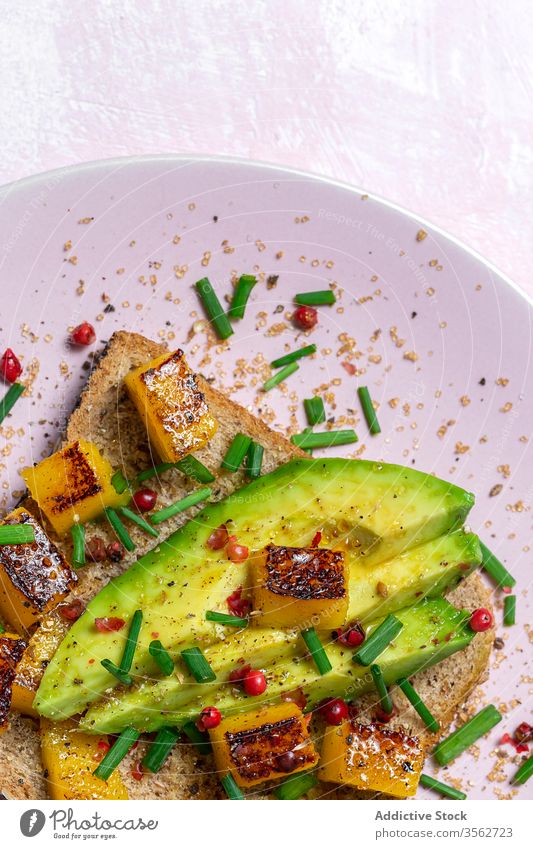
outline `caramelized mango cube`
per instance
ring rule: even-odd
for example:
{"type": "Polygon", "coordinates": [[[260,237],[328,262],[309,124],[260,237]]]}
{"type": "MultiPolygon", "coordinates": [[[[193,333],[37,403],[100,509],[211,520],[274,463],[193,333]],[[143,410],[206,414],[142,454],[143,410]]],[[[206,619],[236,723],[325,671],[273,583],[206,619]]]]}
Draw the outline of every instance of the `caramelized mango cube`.
{"type": "Polygon", "coordinates": [[[28,630],[46,612],[57,605],[70,591],[77,582],[77,576],[56,546],[49,538],[39,523],[23,508],[18,508],[6,517],[5,524],[30,524],[35,530],[35,541],[31,543],[0,546],[0,614],[15,627],[28,630]]]}
{"type": "Polygon", "coordinates": [[[353,721],[346,722],[340,727],[329,726],[326,730],[321,752],[321,765],[317,776],[324,781],[351,786],[361,790],[383,793],[398,798],[404,798],[415,795],[424,760],[424,752],[418,737],[410,737],[401,729],[389,729],[377,724],[364,725],[353,721]]]}
{"type": "Polygon", "coordinates": [[[293,702],[283,702],[246,713],[230,716],[209,732],[217,770],[225,774],[231,772],[237,784],[242,787],[250,787],[263,782],[296,773],[314,766],[319,759],[308,731],[308,720],[293,702]]]}
{"type": "Polygon", "coordinates": [[[101,514],[106,507],[116,508],[127,503],[130,497],[129,490],[119,496],[112,484],[113,468],[94,444],[84,440],[78,440],[71,443],[33,467],[24,469],[21,473],[34,499],[58,535],[65,535],[76,522],[85,523],[101,514]]]}
{"type": "Polygon", "coordinates": [[[6,730],[8,726],[8,715],[12,705],[12,686],[18,664],[26,647],[26,643],[17,634],[9,633],[0,633],[0,734],[6,730]]]}
{"type": "Polygon", "coordinates": [[[254,619],[259,626],[287,628],[303,625],[327,629],[341,627],[346,618],[349,600],[348,583],[348,570],[342,552],[319,548],[290,548],[283,546],[268,545],[265,549],[255,554],[251,560],[253,607],[262,614],[254,619]]]}
{"type": "Polygon", "coordinates": [[[61,722],[51,722],[42,718],[40,727],[43,765],[47,773],[48,787],[51,798],[55,800],[123,800],[128,799],[127,791],[117,770],[113,772],[108,781],[103,781],[92,774],[105,752],[98,743],[107,742],[106,738],[79,732],[75,719],[61,722]]]}
{"type": "Polygon", "coordinates": [[[38,717],[38,713],[33,707],[33,702],[44,672],[52,659],[58,647],[69,628],[70,624],[60,613],[59,608],[42,617],[39,626],[29,639],[28,644],[17,666],[12,686],[12,708],[23,714],[38,717]]]}
{"type": "Polygon", "coordinates": [[[169,354],[165,354],[130,372],[125,378],[125,383],[130,396],[146,426],[150,441],[160,458],[166,462],[176,462],[205,445],[216,431],[217,425],[210,413],[203,393],[199,390],[195,374],[188,368],[182,349],[169,354]]]}

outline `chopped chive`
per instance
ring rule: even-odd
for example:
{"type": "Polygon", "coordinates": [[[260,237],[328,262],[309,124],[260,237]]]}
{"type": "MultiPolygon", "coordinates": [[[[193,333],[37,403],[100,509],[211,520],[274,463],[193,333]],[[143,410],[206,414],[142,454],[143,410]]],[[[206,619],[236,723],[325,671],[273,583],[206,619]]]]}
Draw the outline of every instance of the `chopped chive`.
{"type": "Polygon", "coordinates": [[[324,675],[331,671],[332,666],[324,648],[314,628],[312,627],[302,631],[301,635],[307,647],[318,670],[320,675],[324,675]]]}
{"type": "Polygon", "coordinates": [[[154,466],[141,472],[136,476],[135,480],[137,483],[141,483],[154,477],[157,477],[167,471],[177,468],[177,463],[162,463],[154,466]]]}
{"type": "Polygon", "coordinates": [[[363,666],[369,666],[375,661],[378,656],[382,654],[403,628],[403,623],[390,613],[377,628],[366,639],[362,647],[353,657],[354,661],[363,666]]]}
{"type": "Polygon", "coordinates": [[[220,467],[232,472],[237,472],[249,448],[252,441],[250,437],[239,432],[233,439],[230,446],[223,459],[220,467]]]}
{"type": "Polygon", "coordinates": [[[381,433],[381,430],[369,391],[366,386],[362,386],[357,390],[362,409],[370,432],[373,435],[381,433]]]}
{"type": "Polygon", "coordinates": [[[521,765],[515,774],[511,781],[512,784],[525,784],[528,780],[533,774],[533,754],[523,763],[521,765]]]}
{"type": "Polygon", "coordinates": [[[297,362],[293,362],[283,368],[274,375],[263,384],[263,391],[267,392],[282,382],[300,368],[297,362]]]}
{"type": "Polygon", "coordinates": [[[450,786],[445,784],[430,776],[421,773],[419,782],[422,786],[435,791],[446,797],[457,800],[463,800],[467,798],[466,794],[450,786]]]}
{"type": "Polygon", "coordinates": [[[326,418],[324,403],[321,397],[317,396],[309,399],[304,399],[304,407],[309,425],[313,426],[324,422],[326,418]]]}
{"type": "Polygon", "coordinates": [[[374,684],[379,696],[382,710],[387,714],[392,714],[394,708],[393,703],[383,678],[381,668],[376,664],[370,665],[370,671],[374,684]]]}
{"type": "Polygon", "coordinates": [[[151,772],[158,773],[166,761],[179,738],[180,733],[178,729],[167,726],[160,729],[142,761],[142,765],[151,772]]]}
{"type": "Polygon", "coordinates": [[[504,625],[509,626],[515,625],[516,619],[516,595],[507,595],[504,600],[504,625]]]}
{"type": "Polygon", "coordinates": [[[92,774],[106,782],[113,772],[137,741],[141,733],[130,726],[122,731],[113,745],[106,754],[92,774]]]}
{"type": "Polygon", "coordinates": [[[405,695],[415,710],[422,719],[429,730],[433,733],[439,732],[440,727],[439,722],[432,714],[409,681],[405,678],[401,678],[396,682],[405,695]]]}
{"type": "Polygon", "coordinates": [[[252,275],[242,274],[235,287],[230,307],[228,311],[228,316],[233,319],[243,319],[247,303],[252,290],[257,282],[256,277],[252,275]]]}
{"type": "Polygon", "coordinates": [[[316,449],[354,443],[358,441],[356,433],[350,429],[345,430],[329,431],[320,433],[310,432],[305,432],[291,436],[291,442],[304,450],[309,449],[316,449]]]}
{"type": "Polygon", "coordinates": [[[10,412],[17,401],[24,391],[25,390],[25,386],[19,383],[13,383],[8,390],[4,397],[0,401],[0,423],[4,422],[3,421],[10,412]]]}
{"type": "Polygon", "coordinates": [[[5,628],[1,621],[0,624],[0,634],[5,633],[5,628]]]}
{"type": "Polygon", "coordinates": [[[262,462],[264,453],[264,447],[258,443],[252,441],[248,448],[246,456],[246,473],[249,478],[254,479],[259,477],[261,473],[262,462]]]}
{"type": "Polygon", "coordinates": [[[126,507],[121,507],[118,511],[123,517],[130,520],[148,534],[156,538],[159,536],[159,532],[155,529],[141,516],[137,513],[126,507]]]}
{"type": "Polygon", "coordinates": [[[125,477],[122,470],[118,470],[112,475],[111,482],[115,490],[118,494],[122,494],[130,487],[130,483],[125,477]]]}
{"type": "Polygon", "coordinates": [[[209,739],[208,735],[199,731],[194,721],[189,721],[182,726],[181,730],[187,737],[201,755],[208,754],[210,753],[212,748],[209,739]]]}
{"type": "Polygon", "coordinates": [[[499,711],[492,705],[488,705],[462,726],[438,744],[432,753],[440,766],[445,766],[460,755],[481,737],[488,733],[491,729],[501,721],[502,717],[499,711]]]}
{"type": "Polygon", "coordinates": [[[289,778],[276,787],[273,792],[275,797],[280,800],[296,800],[313,788],[318,782],[316,775],[311,772],[301,772],[289,778]]]}
{"type": "Polygon", "coordinates": [[[293,300],[299,305],[306,306],[333,305],[336,302],[335,293],[331,290],[321,290],[319,291],[297,294],[293,300]]]}
{"type": "Polygon", "coordinates": [[[79,523],[75,523],[71,528],[71,533],[73,544],[73,552],[72,561],[73,565],[79,567],[84,566],[86,561],[85,554],[85,527],[79,523]]]}
{"type": "Polygon", "coordinates": [[[19,524],[10,524],[0,525],[0,545],[13,545],[26,544],[35,542],[35,531],[33,526],[28,523],[23,523],[19,524]]]}
{"type": "Polygon", "coordinates": [[[209,483],[214,481],[215,477],[208,468],[192,455],[189,455],[176,463],[176,467],[184,474],[200,483],[209,483]]]}
{"type": "Polygon", "coordinates": [[[230,627],[245,628],[249,625],[249,620],[244,617],[240,617],[208,610],[205,615],[206,620],[230,627]]]}
{"type": "Polygon", "coordinates": [[[234,331],[228,318],[224,311],[220,302],[208,278],[206,277],[196,282],[195,286],[208,317],[218,336],[224,340],[233,334],[234,331]]]}
{"type": "Polygon", "coordinates": [[[138,641],[143,619],[143,615],[142,610],[138,609],[134,613],[132,617],[120,666],[120,669],[124,672],[129,672],[131,668],[138,641]]]}
{"type": "Polygon", "coordinates": [[[116,511],[112,508],[106,508],[104,511],[117,537],[127,550],[131,552],[135,550],[136,547],[127,530],[116,511]]]}
{"type": "Polygon", "coordinates": [[[216,675],[199,647],[191,647],[181,651],[181,656],[185,664],[192,675],[198,683],[207,683],[216,680],[216,675]]]}
{"type": "Polygon", "coordinates": [[[212,491],[210,487],[205,487],[190,494],[184,498],[175,502],[163,509],[154,513],[150,517],[150,521],[154,524],[158,524],[191,507],[206,499],[210,496],[212,491]]]}
{"type": "Polygon", "coordinates": [[[504,566],[484,544],[480,539],[480,544],[482,555],[482,566],[489,575],[496,583],[498,587],[506,586],[513,587],[517,582],[504,566]]]}
{"type": "Polygon", "coordinates": [[[121,683],[126,686],[130,686],[133,682],[133,680],[129,674],[118,667],[110,660],[106,658],[106,659],[101,660],[101,665],[121,683]]]}
{"type": "Polygon", "coordinates": [[[229,773],[221,778],[221,782],[230,800],[244,800],[245,797],[235,781],[231,773],[229,773]]]}
{"type": "Polygon", "coordinates": [[[297,350],[281,356],[270,363],[272,368],[280,368],[290,364],[297,360],[315,353],[317,349],[316,344],[313,344],[303,347],[297,350]]]}
{"type": "Polygon", "coordinates": [[[149,646],[149,652],[165,675],[170,676],[174,670],[174,664],[170,655],[167,650],[166,650],[159,639],[152,641],[149,646]]]}

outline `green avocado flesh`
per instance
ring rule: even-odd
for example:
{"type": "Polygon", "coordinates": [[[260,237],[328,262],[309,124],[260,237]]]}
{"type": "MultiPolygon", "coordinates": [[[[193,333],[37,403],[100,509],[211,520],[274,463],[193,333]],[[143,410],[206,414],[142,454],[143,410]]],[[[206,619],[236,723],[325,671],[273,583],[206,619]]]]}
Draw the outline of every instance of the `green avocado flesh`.
{"type": "MultiPolygon", "coordinates": [[[[251,709],[258,703],[276,700],[284,693],[300,688],[307,698],[307,706],[312,707],[325,697],[341,696],[349,701],[372,689],[373,681],[368,669],[353,662],[353,650],[333,641],[324,644],[333,669],[323,677],[319,674],[313,661],[305,653],[306,649],[301,637],[273,631],[275,646],[264,643],[259,647],[253,645],[253,628],[225,643],[218,643],[205,650],[205,654],[217,675],[217,682],[199,685],[189,676],[181,683],[175,678],[164,680],[155,688],[148,683],[126,694],[125,698],[112,697],[110,701],[94,705],[80,722],[80,728],[92,733],[115,733],[130,725],[142,731],[153,731],[165,725],[179,725],[190,719],[196,719],[205,704],[215,704],[224,715],[251,709]],[[263,696],[251,698],[227,683],[229,672],[237,667],[243,656],[251,660],[254,667],[265,668],[269,687],[263,696]]],[[[474,636],[467,624],[469,613],[455,608],[442,598],[425,600],[414,606],[395,613],[405,626],[399,635],[378,659],[386,684],[392,684],[400,678],[409,676],[436,663],[467,646],[474,636]]],[[[382,618],[368,624],[367,634],[371,632],[382,622],[382,618]]]]}
{"type": "MultiPolygon", "coordinates": [[[[155,633],[169,652],[196,643],[204,647],[220,639],[220,628],[204,619],[206,609],[226,611],[225,599],[236,587],[247,585],[247,563],[229,563],[224,551],[213,551],[205,545],[212,530],[224,523],[232,522],[232,533],[253,552],[268,544],[308,547],[317,529],[322,531],[321,546],[343,550],[350,565],[350,616],[366,617],[379,614],[399,594],[398,608],[405,600],[408,604],[418,591],[427,594],[439,579],[446,585],[457,576],[458,555],[441,557],[447,564],[438,577],[429,575],[427,588],[415,587],[418,567],[424,570],[424,563],[412,566],[408,587],[391,559],[460,528],[473,503],[473,496],[458,487],[412,469],[367,461],[336,459],[295,460],[262,477],[223,500],[211,504],[117,578],[111,581],[89,604],[83,616],[70,629],[44,675],[34,705],[42,715],[59,720],[80,712],[118,683],[99,663],[105,657],[119,664],[128,629],[101,634],[94,627],[94,618],[111,616],[130,621],[135,609],[143,610],[143,624],[131,672],[134,677],[156,675],[148,647],[155,633]],[[375,595],[379,567],[386,572],[395,588],[385,600],[375,595]],[[455,568],[448,569],[455,556],[455,568]]],[[[455,539],[459,549],[464,542],[470,553],[465,556],[472,566],[478,555],[475,538],[459,534],[455,539]]],[[[257,629],[268,642],[275,632],[257,629]]]]}

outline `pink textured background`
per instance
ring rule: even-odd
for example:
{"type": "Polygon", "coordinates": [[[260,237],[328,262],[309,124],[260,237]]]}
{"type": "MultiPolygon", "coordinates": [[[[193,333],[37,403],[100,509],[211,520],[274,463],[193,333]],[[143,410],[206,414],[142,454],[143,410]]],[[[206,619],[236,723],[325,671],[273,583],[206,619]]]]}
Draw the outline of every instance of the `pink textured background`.
{"type": "Polygon", "coordinates": [[[2,85],[0,184],[29,174],[84,160],[142,153],[221,153],[287,164],[354,183],[401,204],[446,229],[487,257],[533,295],[528,234],[533,216],[533,152],[531,144],[531,113],[533,10],[527,0],[502,4],[493,0],[410,0],[366,3],[343,0],[235,0],[231,4],[212,0],[124,0],[120,4],[92,0],[34,0],[24,3],[0,0],[0,77],[2,85]]]}

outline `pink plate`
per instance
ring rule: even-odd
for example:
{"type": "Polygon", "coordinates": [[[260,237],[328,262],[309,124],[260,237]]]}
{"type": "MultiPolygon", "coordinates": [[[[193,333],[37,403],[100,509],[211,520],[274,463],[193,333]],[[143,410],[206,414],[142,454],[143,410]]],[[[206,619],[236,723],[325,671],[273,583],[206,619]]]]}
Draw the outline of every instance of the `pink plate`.
{"type": "Polygon", "coordinates": [[[86,319],[95,325],[100,343],[121,327],[185,348],[190,359],[208,378],[279,430],[295,432],[306,425],[301,399],[320,391],[335,427],[356,427],[360,442],[336,453],[395,462],[430,471],[475,492],[477,500],[470,522],[517,578],[517,626],[502,626],[502,592],[493,594],[499,634],[506,647],[494,652],[490,680],[480,688],[479,706],[493,702],[504,712],[504,720],[479,744],[479,753],[465,755],[438,776],[445,781],[459,779],[470,798],[528,797],[530,784],[513,791],[508,780],[517,767],[511,746],[497,747],[500,737],[531,717],[531,679],[527,674],[533,631],[528,624],[533,456],[530,445],[533,400],[529,390],[533,309],[525,296],[484,261],[453,240],[404,211],[353,188],[298,172],[238,161],[161,156],[99,162],[37,176],[1,189],[1,348],[12,347],[23,361],[31,395],[20,400],[1,428],[1,461],[4,507],[10,506],[22,490],[18,469],[52,450],[88,372],[88,350],[68,347],[68,328],[86,319]],[[260,275],[245,316],[228,344],[218,344],[206,328],[193,283],[207,274],[222,300],[231,290],[231,277],[247,271],[260,275]],[[319,308],[319,325],[306,336],[294,328],[290,319],[294,293],[333,287],[338,304],[319,308]],[[318,344],[319,356],[305,360],[284,386],[265,395],[258,389],[269,374],[268,361],[311,340],[318,344]],[[366,384],[378,404],[382,435],[370,438],[355,395],[358,384],[366,384]]]}

